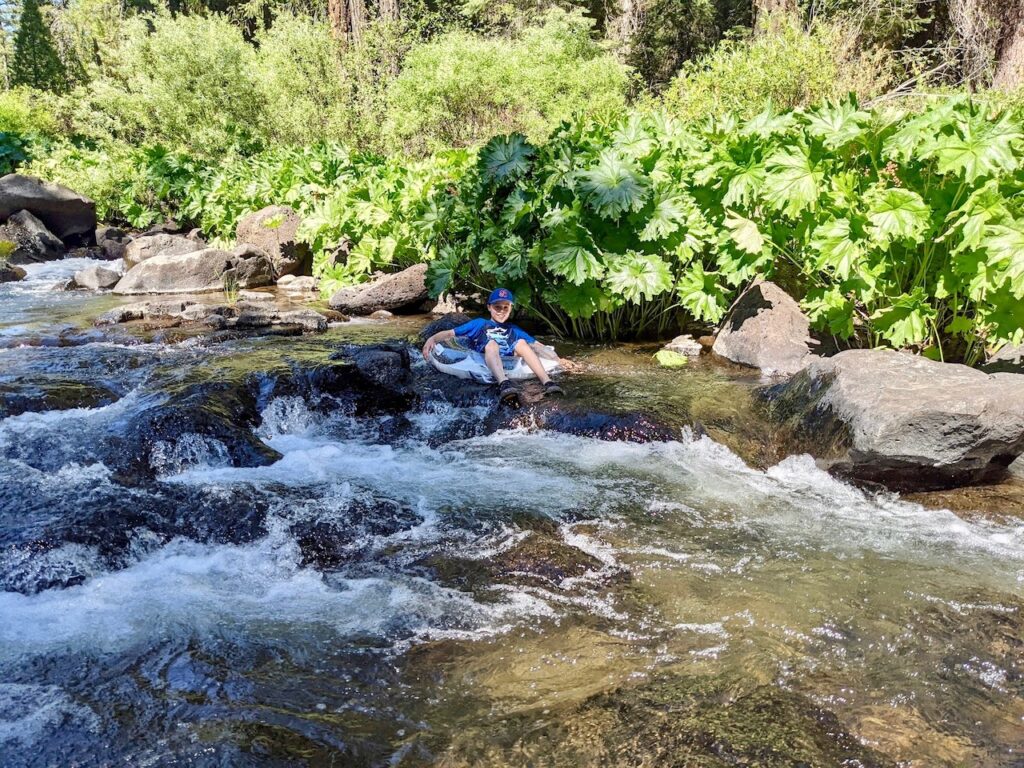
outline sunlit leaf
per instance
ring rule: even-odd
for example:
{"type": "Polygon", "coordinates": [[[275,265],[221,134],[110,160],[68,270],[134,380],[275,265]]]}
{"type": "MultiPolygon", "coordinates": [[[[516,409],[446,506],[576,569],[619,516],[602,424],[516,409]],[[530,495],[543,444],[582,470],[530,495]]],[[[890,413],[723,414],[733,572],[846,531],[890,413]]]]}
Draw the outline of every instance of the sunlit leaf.
{"type": "Polygon", "coordinates": [[[820,192],[819,185],[823,176],[822,171],[813,169],[808,156],[795,146],[777,151],[766,162],[767,173],[764,185],[765,202],[773,209],[795,218],[804,210],[816,208],[820,192]]]}
{"type": "Polygon", "coordinates": [[[603,283],[610,289],[621,295],[628,301],[639,302],[643,299],[650,300],[672,288],[673,280],[671,269],[668,263],[656,255],[631,252],[626,254],[610,258],[603,283]]]}
{"type": "Polygon", "coordinates": [[[865,198],[868,205],[867,217],[869,221],[868,229],[874,241],[881,247],[898,240],[904,240],[915,243],[921,242],[930,224],[931,210],[918,193],[903,188],[888,188],[880,190],[874,190],[865,198]]]}
{"type": "Polygon", "coordinates": [[[580,174],[580,189],[586,199],[589,206],[604,218],[617,219],[625,212],[640,210],[646,201],[649,193],[649,183],[634,164],[612,150],[601,151],[597,164],[580,174]]]}

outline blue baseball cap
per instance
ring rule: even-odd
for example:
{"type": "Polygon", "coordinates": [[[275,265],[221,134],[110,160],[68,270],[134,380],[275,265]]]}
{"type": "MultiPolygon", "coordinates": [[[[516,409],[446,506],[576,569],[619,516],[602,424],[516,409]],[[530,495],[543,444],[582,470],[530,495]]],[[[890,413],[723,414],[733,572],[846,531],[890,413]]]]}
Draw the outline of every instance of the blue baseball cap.
{"type": "Polygon", "coordinates": [[[487,304],[488,306],[500,301],[507,301],[513,304],[515,303],[513,294],[508,288],[497,288],[492,291],[488,299],[487,304]]]}

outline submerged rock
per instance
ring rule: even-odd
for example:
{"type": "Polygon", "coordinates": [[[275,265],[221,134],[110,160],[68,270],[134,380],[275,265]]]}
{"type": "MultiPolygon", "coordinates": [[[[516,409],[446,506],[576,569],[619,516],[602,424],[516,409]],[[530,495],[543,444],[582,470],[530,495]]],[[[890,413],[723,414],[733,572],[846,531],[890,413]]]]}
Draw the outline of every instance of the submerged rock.
{"type": "Polygon", "coordinates": [[[340,290],[332,296],[329,303],[331,308],[349,314],[368,315],[379,310],[396,311],[416,307],[429,297],[425,283],[427,264],[417,264],[398,273],[386,275],[365,286],[340,290]]]}
{"type": "Polygon", "coordinates": [[[49,378],[42,381],[26,382],[12,381],[0,382],[0,419],[28,412],[38,412],[76,408],[93,408],[109,404],[118,399],[119,395],[106,387],[69,379],[49,378]]]}
{"type": "Polygon", "coordinates": [[[1024,376],[1002,373],[991,375],[960,365],[947,364],[889,350],[849,350],[827,359],[816,359],[791,381],[766,391],[775,417],[792,425],[801,451],[805,450],[820,458],[835,475],[853,480],[875,482],[896,490],[939,488],[998,480],[1005,476],[1008,465],[1024,451],[1024,376]]]}
{"type": "Polygon", "coordinates": [[[716,337],[712,352],[735,363],[760,369],[766,374],[792,375],[799,371],[811,359],[811,348],[814,343],[810,335],[810,324],[796,302],[773,282],[757,280],[734,303],[716,337]]]}
{"type": "Polygon", "coordinates": [[[19,174],[8,174],[0,179],[0,220],[5,220],[17,211],[26,210],[43,223],[50,232],[63,241],[77,240],[86,241],[93,236],[96,226],[96,209],[93,201],[63,186],[44,181],[36,177],[19,174]]]}
{"type": "Polygon", "coordinates": [[[19,266],[5,263],[0,263],[0,283],[13,282],[21,280],[27,276],[27,272],[19,266]]]}

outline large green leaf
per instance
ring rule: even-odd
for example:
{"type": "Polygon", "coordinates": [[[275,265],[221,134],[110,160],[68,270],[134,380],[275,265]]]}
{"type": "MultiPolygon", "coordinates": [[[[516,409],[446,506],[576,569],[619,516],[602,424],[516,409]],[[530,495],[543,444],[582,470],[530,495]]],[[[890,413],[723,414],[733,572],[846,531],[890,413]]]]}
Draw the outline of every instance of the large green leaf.
{"type": "Polygon", "coordinates": [[[718,281],[719,275],[715,272],[707,272],[699,262],[694,262],[677,284],[677,293],[681,305],[698,319],[710,322],[718,322],[725,313],[728,306],[728,301],[725,292],[718,281]]]}
{"type": "Polygon", "coordinates": [[[627,300],[637,304],[643,299],[650,300],[672,288],[673,280],[670,265],[656,255],[631,252],[610,258],[604,281],[607,287],[627,300]]]}
{"type": "Polygon", "coordinates": [[[732,211],[727,211],[725,226],[729,231],[731,240],[739,250],[751,254],[759,254],[764,250],[765,241],[756,223],[732,211]]]}
{"type": "Polygon", "coordinates": [[[883,247],[897,240],[903,240],[914,243],[921,243],[930,224],[931,210],[918,193],[902,188],[873,189],[865,198],[868,205],[867,217],[869,221],[868,230],[874,242],[883,247]]]}
{"type": "Polygon", "coordinates": [[[820,191],[819,186],[823,176],[822,171],[812,168],[808,155],[799,147],[788,147],[775,152],[766,162],[767,173],[764,185],[765,202],[773,209],[784,213],[793,218],[798,217],[802,211],[816,208],[820,191]]]}
{"type": "Polygon", "coordinates": [[[754,136],[766,139],[777,134],[785,134],[795,123],[795,116],[789,112],[779,114],[769,105],[765,110],[745,122],[739,129],[739,134],[743,136],[754,136]]]}
{"type": "Polygon", "coordinates": [[[580,189],[587,201],[588,205],[602,217],[615,220],[619,218],[623,213],[640,210],[646,202],[649,191],[649,183],[634,164],[612,150],[603,150],[595,165],[580,174],[580,189]]]}
{"type": "Polygon", "coordinates": [[[1024,220],[1010,225],[990,225],[985,228],[985,236],[981,243],[989,255],[988,264],[997,268],[1002,279],[997,278],[998,282],[1007,281],[1011,292],[1017,299],[1024,299],[1024,220]]]}
{"type": "Polygon", "coordinates": [[[936,309],[929,304],[928,299],[922,288],[915,288],[911,294],[904,294],[893,300],[890,306],[877,310],[871,317],[874,329],[896,348],[901,348],[926,342],[931,333],[931,323],[936,319],[936,309]]]}
{"type": "Polygon", "coordinates": [[[801,303],[809,318],[815,327],[826,330],[830,333],[841,338],[850,338],[854,333],[854,304],[836,285],[828,288],[812,288],[801,303]]]}
{"type": "Polygon", "coordinates": [[[599,311],[607,311],[610,305],[609,299],[594,281],[587,281],[580,285],[568,284],[561,285],[556,292],[555,299],[559,307],[571,318],[588,319],[599,311]]]}
{"type": "Polygon", "coordinates": [[[545,264],[554,274],[565,278],[574,285],[580,285],[588,280],[602,278],[604,269],[593,249],[592,241],[585,231],[578,227],[562,227],[540,244],[541,254],[545,264]]]}
{"type": "Polygon", "coordinates": [[[612,140],[616,149],[624,155],[638,160],[647,157],[657,147],[659,143],[645,126],[644,121],[640,114],[634,113],[616,129],[612,136],[612,140]]]}
{"type": "Polygon", "coordinates": [[[826,148],[835,150],[842,147],[860,137],[864,132],[864,126],[870,118],[869,114],[859,110],[854,102],[848,101],[836,105],[826,104],[810,110],[806,114],[808,133],[822,142],[826,148]]]}
{"type": "Polygon", "coordinates": [[[639,236],[640,240],[644,242],[663,240],[677,231],[686,220],[687,213],[684,207],[684,198],[680,195],[665,195],[659,199],[639,236]]]}
{"type": "Polygon", "coordinates": [[[741,164],[731,162],[720,164],[718,172],[727,178],[726,193],[721,203],[725,207],[731,207],[737,204],[750,205],[755,201],[765,181],[766,175],[765,165],[758,160],[751,158],[741,164]]]}
{"type": "Polygon", "coordinates": [[[520,134],[494,137],[480,150],[479,161],[485,181],[501,184],[523,175],[529,170],[535,151],[524,136],[520,134]]]}
{"type": "Polygon", "coordinates": [[[1020,158],[1014,153],[1011,144],[1024,138],[1019,124],[1011,122],[1010,115],[1005,115],[996,122],[986,120],[982,114],[965,122],[961,132],[938,138],[928,154],[936,156],[939,173],[962,173],[969,184],[982,176],[1013,172],[1020,167],[1020,158]]]}
{"type": "Polygon", "coordinates": [[[809,245],[818,255],[816,269],[830,269],[840,280],[847,280],[855,270],[864,255],[862,243],[852,237],[850,220],[844,218],[829,221],[816,228],[809,245]]]}

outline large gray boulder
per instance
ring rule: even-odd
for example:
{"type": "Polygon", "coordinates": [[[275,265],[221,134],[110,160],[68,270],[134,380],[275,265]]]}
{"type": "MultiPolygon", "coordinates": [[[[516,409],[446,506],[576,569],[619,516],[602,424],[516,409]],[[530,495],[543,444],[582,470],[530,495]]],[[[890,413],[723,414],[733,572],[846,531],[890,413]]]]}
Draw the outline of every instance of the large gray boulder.
{"type": "Polygon", "coordinates": [[[793,375],[809,361],[814,342],[810,335],[810,325],[796,301],[775,284],[757,279],[734,303],[717,335],[712,352],[735,363],[759,369],[767,375],[793,375]]]}
{"type": "Polygon", "coordinates": [[[289,207],[276,205],[266,207],[239,220],[236,230],[236,239],[239,244],[251,244],[269,253],[274,269],[275,278],[287,275],[311,275],[312,255],[308,245],[297,240],[296,233],[302,221],[298,214],[289,207]]]}
{"type": "Polygon", "coordinates": [[[224,289],[225,283],[233,283],[238,289],[257,287],[272,284],[271,265],[265,256],[243,259],[229,252],[211,248],[182,254],[162,254],[149,258],[133,267],[121,278],[114,290],[118,294],[173,293],[194,293],[220,291],[224,289]]]}
{"type": "Polygon", "coordinates": [[[109,290],[115,287],[122,276],[117,272],[98,265],[92,265],[76,272],[74,276],[74,282],[78,287],[94,291],[109,290]]]}
{"type": "Polygon", "coordinates": [[[383,276],[366,286],[350,289],[343,289],[334,294],[329,301],[330,308],[349,314],[368,315],[380,310],[391,311],[417,307],[429,297],[425,281],[427,264],[417,264],[398,273],[383,276]]]}
{"type": "Polygon", "coordinates": [[[95,202],[63,186],[43,181],[36,177],[18,174],[8,174],[0,179],[0,220],[6,220],[17,211],[27,210],[44,223],[47,229],[62,240],[88,241],[93,235],[96,225],[95,202]]]}
{"type": "Polygon", "coordinates": [[[828,358],[815,358],[790,381],[767,390],[773,414],[793,427],[799,448],[819,457],[834,475],[856,480],[876,482],[895,490],[938,488],[993,481],[1003,477],[1009,464],[1024,451],[1024,375],[1005,373],[989,374],[961,365],[936,362],[918,356],[887,350],[849,350],[828,358]]]}
{"type": "Polygon", "coordinates": [[[982,367],[987,373],[1002,372],[1024,373],[1024,344],[1014,345],[1006,344],[990,357],[982,367]]]}
{"type": "Polygon", "coordinates": [[[140,236],[126,245],[123,256],[126,270],[129,270],[141,263],[158,255],[178,255],[196,252],[207,248],[206,244],[201,241],[181,235],[161,233],[140,236]]]}
{"type": "Polygon", "coordinates": [[[63,242],[47,229],[44,223],[28,211],[22,210],[10,216],[4,224],[0,226],[0,239],[14,243],[14,249],[8,257],[8,261],[13,264],[22,264],[44,262],[64,258],[66,251],[63,242]]]}

